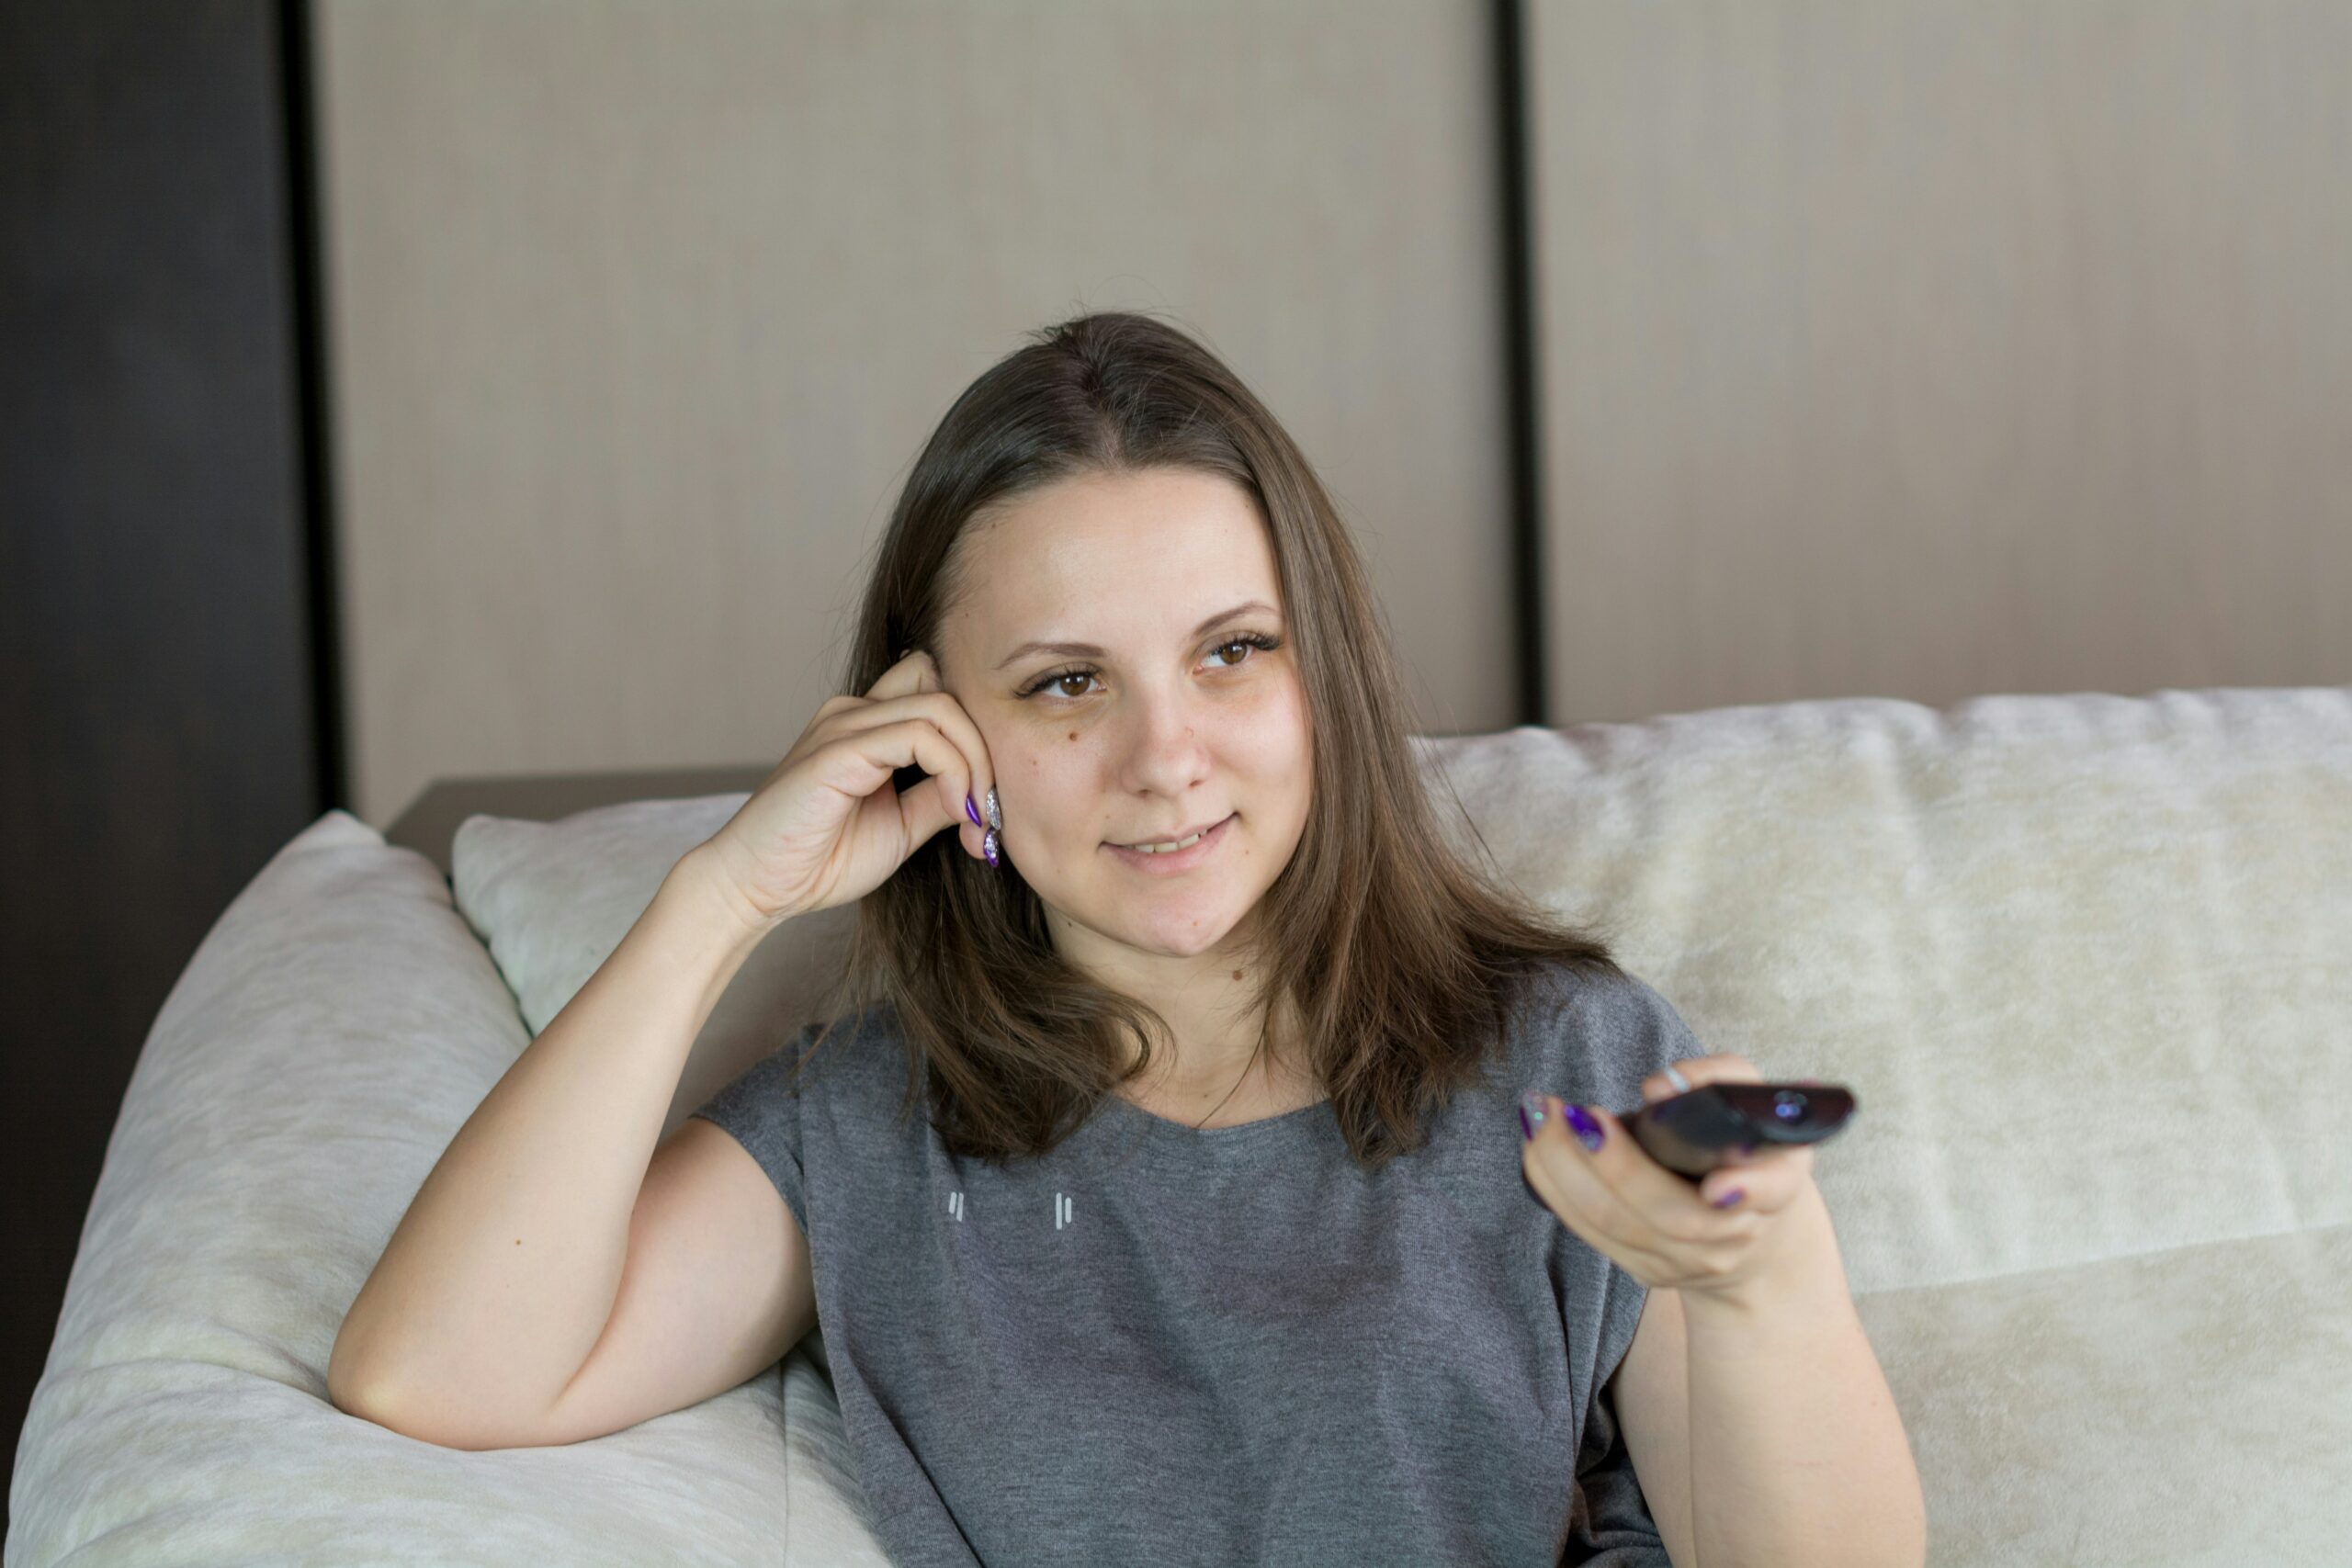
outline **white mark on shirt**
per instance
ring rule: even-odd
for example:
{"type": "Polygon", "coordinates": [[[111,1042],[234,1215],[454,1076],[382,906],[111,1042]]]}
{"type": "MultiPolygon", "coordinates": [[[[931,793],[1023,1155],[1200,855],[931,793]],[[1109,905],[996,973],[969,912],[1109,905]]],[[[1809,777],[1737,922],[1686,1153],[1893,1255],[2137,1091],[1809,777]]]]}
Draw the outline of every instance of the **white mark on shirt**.
{"type": "Polygon", "coordinates": [[[1068,1224],[1073,1223],[1071,1216],[1071,1200],[1066,1195],[1057,1191],[1055,1208],[1057,1231],[1068,1224]]]}
{"type": "Polygon", "coordinates": [[[947,1202],[948,1211],[958,1223],[962,1223],[964,1216],[964,1197],[960,1190],[949,1192],[947,1202]]]}

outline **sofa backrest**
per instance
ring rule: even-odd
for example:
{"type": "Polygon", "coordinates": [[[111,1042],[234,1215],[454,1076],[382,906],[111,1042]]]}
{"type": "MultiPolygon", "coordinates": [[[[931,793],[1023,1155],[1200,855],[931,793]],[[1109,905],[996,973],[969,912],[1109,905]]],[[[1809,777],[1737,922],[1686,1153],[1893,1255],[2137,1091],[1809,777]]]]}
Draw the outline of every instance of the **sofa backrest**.
{"type": "MultiPolygon", "coordinates": [[[[1565,918],[1608,921],[1621,963],[1665,994],[1712,1051],[1747,1056],[1766,1076],[1846,1083],[1860,1103],[1849,1129],[1818,1150],[1815,1166],[1857,1294],[1981,1278],[2345,1221],[2352,1208],[2341,1064],[2352,1038],[2352,687],[1987,696],[1939,710],[1896,699],[1858,698],[1730,707],[1619,723],[1415,739],[1444,829],[1466,852],[1565,918]]],[[[469,818],[452,844],[455,903],[487,942],[536,1032],[616,945],[677,857],[728,820],[744,795],[608,807],[548,824],[469,818]]],[[[808,1018],[842,950],[851,909],[786,926],[747,962],[705,1029],[670,1113],[673,1122],[808,1018]]]]}
{"type": "Polygon", "coordinates": [[[2352,1048],[2352,687],[1985,696],[1944,710],[1867,697],[1727,708],[1635,721],[1419,741],[1442,806],[1449,784],[1496,866],[1557,914],[1611,922],[1621,962],[1667,996],[1711,1051],[1746,1055],[1767,1076],[1848,1084],[1859,1100],[1849,1129],[1818,1149],[1815,1167],[1857,1295],[2345,1222],[2352,1208],[2345,1062],[2352,1048]]]}

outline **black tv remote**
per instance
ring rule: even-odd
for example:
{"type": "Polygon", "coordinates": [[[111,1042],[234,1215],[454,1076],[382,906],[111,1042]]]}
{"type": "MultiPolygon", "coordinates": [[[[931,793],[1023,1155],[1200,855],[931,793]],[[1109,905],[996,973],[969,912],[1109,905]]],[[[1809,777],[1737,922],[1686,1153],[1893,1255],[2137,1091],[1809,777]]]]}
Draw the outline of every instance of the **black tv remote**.
{"type": "Polygon", "coordinates": [[[1817,1144],[1841,1132],[1856,1108],[1855,1097],[1843,1086],[1819,1083],[1709,1083],[1619,1117],[1651,1159],[1695,1181],[1724,1164],[1730,1152],[1740,1147],[1817,1144]]]}

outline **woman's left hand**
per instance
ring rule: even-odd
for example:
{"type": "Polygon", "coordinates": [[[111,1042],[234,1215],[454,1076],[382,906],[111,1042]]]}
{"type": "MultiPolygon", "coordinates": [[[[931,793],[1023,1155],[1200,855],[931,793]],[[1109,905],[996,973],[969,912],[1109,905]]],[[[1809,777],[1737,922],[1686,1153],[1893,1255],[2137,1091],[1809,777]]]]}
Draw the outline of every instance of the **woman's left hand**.
{"type": "MultiPolygon", "coordinates": [[[[1801,1220],[1801,1212],[1818,1207],[1810,1145],[1777,1146],[1739,1154],[1696,1183],[1652,1160],[1616,1117],[1596,1106],[1580,1108],[1602,1134],[1599,1148],[1590,1151],[1580,1142],[1559,1099],[1544,1096],[1544,1121],[1523,1145],[1522,1168],[1531,1188],[1567,1227],[1647,1287],[1735,1296],[1766,1289],[1816,1233],[1801,1220]],[[1713,1206],[1734,1190],[1743,1195],[1727,1208],[1713,1206]]],[[[1736,1055],[1718,1055],[1674,1063],[1694,1089],[1711,1082],[1763,1082],[1754,1065],[1736,1055]]],[[[1642,1083],[1645,1103],[1654,1103],[1679,1092],[1660,1072],[1642,1083]]]]}

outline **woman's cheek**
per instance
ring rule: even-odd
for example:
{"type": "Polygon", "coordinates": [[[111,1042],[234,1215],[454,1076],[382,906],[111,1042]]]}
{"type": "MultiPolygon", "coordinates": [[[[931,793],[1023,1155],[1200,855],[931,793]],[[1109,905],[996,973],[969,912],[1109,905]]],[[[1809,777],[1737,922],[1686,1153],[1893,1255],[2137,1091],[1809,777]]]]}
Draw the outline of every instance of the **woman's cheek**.
{"type": "Polygon", "coordinates": [[[1051,813],[1055,820],[1087,821],[1100,807],[1101,740],[1091,728],[1066,721],[1047,728],[1035,741],[1023,744],[1014,761],[1016,775],[1024,779],[1033,812],[1051,813]]]}
{"type": "Polygon", "coordinates": [[[1256,713],[1259,723],[1258,747],[1268,754],[1306,756],[1312,740],[1304,690],[1295,670],[1285,670],[1281,681],[1269,682],[1265,700],[1256,713]]]}

